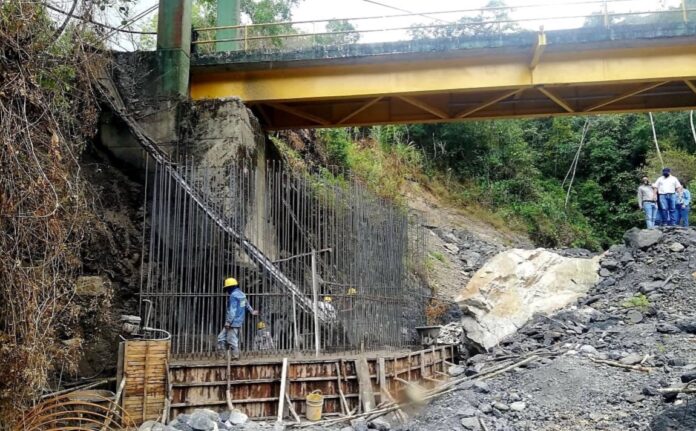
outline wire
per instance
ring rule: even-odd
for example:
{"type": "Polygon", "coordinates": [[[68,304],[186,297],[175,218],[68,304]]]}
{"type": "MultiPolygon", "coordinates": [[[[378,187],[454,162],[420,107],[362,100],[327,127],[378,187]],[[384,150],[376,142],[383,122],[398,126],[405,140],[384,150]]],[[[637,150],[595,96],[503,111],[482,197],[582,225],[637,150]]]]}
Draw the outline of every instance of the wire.
{"type": "Polygon", "coordinates": [[[124,23],[120,26],[114,29],[99,40],[101,42],[113,36],[116,32],[120,31],[126,27],[141,19],[145,16],[157,9],[158,9],[159,5],[158,3],[143,11],[129,20],[124,23]]]}
{"type": "Polygon", "coordinates": [[[58,8],[47,3],[42,3],[43,6],[49,9],[72,18],[80,20],[86,23],[90,23],[110,30],[126,33],[139,34],[154,35],[158,34],[155,32],[141,31],[126,29],[115,27],[80,16],[76,15],[71,12],[66,12],[58,8]]]}
{"type": "Polygon", "coordinates": [[[649,112],[649,116],[651,124],[652,132],[655,145],[658,157],[659,157],[662,167],[663,169],[664,167],[664,163],[657,139],[655,128],[653,117],[651,112],[649,112]]]}
{"type": "Polygon", "coordinates": [[[455,22],[445,20],[422,13],[416,13],[408,10],[393,6],[383,3],[372,0],[362,0],[362,1],[373,4],[383,7],[395,10],[409,14],[418,15],[430,19],[446,23],[452,24],[455,22]]]}
{"type": "Polygon", "coordinates": [[[694,112],[692,109],[690,112],[690,121],[691,129],[694,140],[695,144],[696,142],[696,129],[694,126],[694,112]]]}
{"type": "Polygon", "coordinates": [[[589,117],[585,122],[582,133],[581,141],[570,168],[563,182],[563,186],[566,180],[572,171],[572,174],[566,196],[564,208],[568,209],[567,208],[568,203],[578,164],[579,159],[583,145],[585,141],[586,135],[589,128],[589,117]]]}

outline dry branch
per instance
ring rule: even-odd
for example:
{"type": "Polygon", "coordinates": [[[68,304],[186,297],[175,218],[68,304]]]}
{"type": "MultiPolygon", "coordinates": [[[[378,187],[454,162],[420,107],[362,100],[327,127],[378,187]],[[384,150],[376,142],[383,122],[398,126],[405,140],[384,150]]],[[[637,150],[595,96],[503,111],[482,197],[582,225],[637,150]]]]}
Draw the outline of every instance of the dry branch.
{"type": "Polygon", "coordinates": [[[603,364],[621,368],[639,371],[645,372],[649,373],[652,369],[638,365],[629,365],[623,364],[619,362],[608,360],[594,359],[596,358],[589,357],[590,360],[595,363],[603,364]]]}

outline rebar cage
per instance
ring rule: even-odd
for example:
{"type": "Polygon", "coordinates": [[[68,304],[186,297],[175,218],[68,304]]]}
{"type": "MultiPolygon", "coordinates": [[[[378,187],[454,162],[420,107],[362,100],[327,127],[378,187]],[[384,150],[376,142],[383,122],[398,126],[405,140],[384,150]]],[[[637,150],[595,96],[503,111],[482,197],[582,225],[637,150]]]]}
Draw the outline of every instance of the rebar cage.
{"type": "Polygon", "coordinates": [[[149,245],[146,283],[141,286],[141,301],[152,301],[151,324],[172,333],[172,354],[189,357],[215,352],[217,335],[224,326],[227,296],[223,290],[223,279],[231,276],[237,278],[251,305],[260,312],[259,316],[247,316],[240,335],[240,349],[247,354],[303,353],[398,348],[417,344],[414,328],[424,322],[424,303],[411,300],[421,294],[420,277],[423,265],[424,237],[420,223],[409,223],[409,215],[404,209],[374,195],[347,174],[325,171],[311,174],[291,172],[279,162],[258,163],[251,159],[215,167],[203,166],[188,160],[174,167],[157,165],[148,187],[149,213],[149,245]]]}

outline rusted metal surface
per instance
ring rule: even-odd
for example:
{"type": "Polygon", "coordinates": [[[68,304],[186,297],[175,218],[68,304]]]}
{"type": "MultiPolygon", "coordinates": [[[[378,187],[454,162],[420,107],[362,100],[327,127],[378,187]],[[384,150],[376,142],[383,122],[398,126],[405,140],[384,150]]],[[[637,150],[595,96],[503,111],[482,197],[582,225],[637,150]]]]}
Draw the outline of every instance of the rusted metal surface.
{"type": "Polygon", "coordinates": [[[37,431],[67,429],[79,431],[84,430],[95,430],[112,431],[133,429],[136,425],[132,418],[114,402],[113,398],[105,397],[97,392],[93,391],[88,394],[84,390],[81,395],[70,393],[60,396],[47,399],[28,412],[14,427],[13,431],[37,431]]]}
{"type": "MultiPolygon", "coordinates": [[[[434,385],[436,379],[441,378],[436,372],[445,372],[446,364],[453,357],[453,349],[450,345],[413,352],[384,352],[380,354],[369,353],[363,356],[328,356],[317,358],[289,358],[287,392],[295,411],[302,417],[306,413],[305,397],[314,390],[320,390],[324,397],[324,414],[329,416],[343,413],[341,397],[342,391],[349,411],[358,407],[360,389],[356,361],[366,359],[370,384],[379,404],[383,400],[380,394],[380,381],[384,382],[391,394],[398,398],[406,385],[395,378],[418,383],[426,387],[434,385]],[[384,376],[380,377],[380,362],[384,362],[384,376]]],[[[216,361],[189,361],[172,361],[169,368],[171,379],[171,417],[200,408],[209,408],[219,411],[226,409],[226,362],[222,360],[216,361]]],[[[282,366],[282,358],[269,358],[237,361],[232,365],[231,376],[232,397],[234,405],[253,419],[276,418],[279,401],[282,366]]],[[[290,414],[286,407],[285,416],[290,414]]]]}

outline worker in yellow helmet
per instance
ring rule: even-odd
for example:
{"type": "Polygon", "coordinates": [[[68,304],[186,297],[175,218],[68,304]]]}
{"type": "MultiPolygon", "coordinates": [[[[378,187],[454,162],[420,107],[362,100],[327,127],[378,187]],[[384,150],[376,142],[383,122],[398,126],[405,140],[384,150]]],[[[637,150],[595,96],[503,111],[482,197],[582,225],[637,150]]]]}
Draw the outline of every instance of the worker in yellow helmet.
{"type": "Polygon", "coordinates": [[[226,316],[224,327],[218,336],[217,343],[218,351],[223,352],[230,348],[233,359],[239,359],[239,336],[240,330],[245,318],[245,314],[247,310],[253,315],[258,315],[258,312],[251,307],[247,300],[246,295],[242,292],[236,279],[229,276],[224,282],[224,288],[228,296],[226,316]]]}
{"type": "Polygon", "coordinates": [[[261,319],[256,326],[257,330],[253,342],[253,350],[258,351],[270,350],[274,349],[274,344],[273,339],[270,332],[267,328],[265,322],[261,319]]]}

